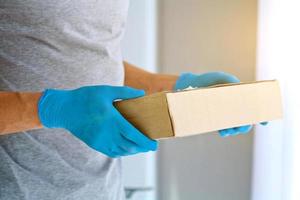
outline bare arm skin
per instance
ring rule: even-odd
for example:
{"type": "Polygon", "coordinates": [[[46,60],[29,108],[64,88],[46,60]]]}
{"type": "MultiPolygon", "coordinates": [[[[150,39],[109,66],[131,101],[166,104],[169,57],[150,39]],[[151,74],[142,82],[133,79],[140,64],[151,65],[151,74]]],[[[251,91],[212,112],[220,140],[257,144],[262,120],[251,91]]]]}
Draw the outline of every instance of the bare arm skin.
{"type": "Polygon", "coordinates": [[[160,74],[152,73],[148,72],[126,62],[124,62],[125,74],[125,85],[131,87],[145,90],[147,94],[149,94],[173,89],[175,84],[178,77],[179,76],[173,75],[160,74]]]}
{"type": "Polygon", "coordinates": [[[0,135],[3,135],[16,132],[28,130],[32,129],[41,128],[42,126],[39,120],[38,115],[37,103],[42,93],[38,93],[6,92],[0,92],[0,135]]]}
{"type": "MultiPolygon", "coordinates": [[[[18,92],[6,92],[2,91],[4,92],[0,92],[0,135],[4,135],[12,133],[24,131],[34,129],[42,128],[42,125],[39,119],[38,114],[38,103],[41,93],[18,92]]],[[[124,62],[125,74],[125,85],[131,87],[145,90],[147,94],[149,94],[166,90],[172,90],[176,81],[178,77],[174,75],[154,74],[141,69],[131,64],[124,62]]]]}

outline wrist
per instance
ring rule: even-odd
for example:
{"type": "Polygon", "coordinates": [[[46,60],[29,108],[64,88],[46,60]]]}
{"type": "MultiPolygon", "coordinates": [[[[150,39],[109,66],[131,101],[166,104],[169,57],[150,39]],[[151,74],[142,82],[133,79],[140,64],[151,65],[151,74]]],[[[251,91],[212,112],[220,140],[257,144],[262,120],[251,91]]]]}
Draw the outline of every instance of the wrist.
{"type": "Polygon", "coordinates": [[[42,94],[43,93],[38,92],[36,93],[32,93],[28,95],[24,94],[25,102],[30,102],[25,104],[27,104],[26,109],[28,114],[25,115],[28,116],[33,116],[31,117],[33,118],[28,120],[32,122],[32,126],[37,128],[41,128],[42,126],[41,122],[38,116],[38,102],[42,94]],[[27,98],[28,100],[28,101],[26,100],[27,98]]]}
{"type": "Polygon", "coordinates": [[[39,99],[41,95],[42,94],[37,92],[35,93],[31,93],[28,92],[24,93],[18,93],[19,98],[21,107],[23,108],[23,114],[20,115],[21,119],[16,121],[20,121],[20,127],[23,127],[24,130],[31,129],[41,128],[42,126],[41,122],[38,116],[38,107],[37,107],[39,99]]]}
{"type": "Polygon", "coordinates": [[[151,90],[153,94],[154,93],[164,91],[169,91],[173,90],[176,82],[178,78],[178,76],[174,75],[156,74],[152,74],[152,77],[150,82],[151,86],[151,90]]]}

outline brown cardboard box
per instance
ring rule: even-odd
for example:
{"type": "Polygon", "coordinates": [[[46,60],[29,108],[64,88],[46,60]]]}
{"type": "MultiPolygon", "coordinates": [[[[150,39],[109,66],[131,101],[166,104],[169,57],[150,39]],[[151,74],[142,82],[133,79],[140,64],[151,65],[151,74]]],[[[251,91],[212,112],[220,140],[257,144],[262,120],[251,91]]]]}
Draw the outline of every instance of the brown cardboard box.
{"type": "Polygon", "coordinates": [[[153,139],[158,139],[172,137],[180,137],[209,132],[243,125],[254,124],[261,122],[270,121],[276,119],[282,118],[282,105],[279,85],[277,81],[274,80],[270,81],[263,81],[248,83],[228,84],[196,89],[173,92],[162,92],[140,98],[115,102],[115,106],[126,119],[147,136],[153,139]]]}

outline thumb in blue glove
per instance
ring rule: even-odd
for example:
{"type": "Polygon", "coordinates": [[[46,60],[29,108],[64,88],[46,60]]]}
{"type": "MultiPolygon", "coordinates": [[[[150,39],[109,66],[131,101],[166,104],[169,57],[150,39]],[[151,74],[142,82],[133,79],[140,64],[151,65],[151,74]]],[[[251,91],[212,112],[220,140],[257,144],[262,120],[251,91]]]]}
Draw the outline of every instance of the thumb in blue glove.
{"type": "MultiPolygon", "coordinates": [[[[210,72],[208,73],[200,74],[200,75],[189,73],[185,73],[180,76],[176,82],[174,89],[176,90],[180,89],[184,89],[190,86],[195,88],[212,86],[213,85],[231,83],[237,83],[241,81],[236,77],[230,74],[229,74],[222,72],[210,72]]],[[[253,125],[245,125],[247,126],[235,127],[227,129],[219,130],[219,134],[223,137],[225,137],[231,135],[244,134],[248,133],[251,129],[253,125]]],[[[262,125],[266,125],[268,123],[263,121],[262,125]]]]}
{"type": "Polygon", "coordinates": [[[72,90],[61,90],[49,89],[45,91],[39,101],[39,105],[38,106],[40,119],[43,125],[49,128],[63,128],[69,131],[75,136],[92,148],[110,157],[126,156],[142,152],[153,151],[157,149],[157,142],[148,138],[133,126],[117,111],[113,105],[113,102],[118,99],[128,99],[140,97],[146,93],[142,90],[138,90],[128,87],[100,86],[88,86],[72,90]]]}

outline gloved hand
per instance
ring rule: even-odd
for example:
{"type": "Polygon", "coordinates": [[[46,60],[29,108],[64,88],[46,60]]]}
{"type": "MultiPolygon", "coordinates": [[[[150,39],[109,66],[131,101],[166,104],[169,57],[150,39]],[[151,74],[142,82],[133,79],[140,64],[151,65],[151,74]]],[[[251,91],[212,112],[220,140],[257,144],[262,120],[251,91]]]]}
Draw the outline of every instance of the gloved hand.
{"type": "MultiPolygon", "coordinates": [[[[198,75],[190,73],[185,73],[180,76],[176,82],[174,89],[176,90],[180,89],[184,89],[190,86],[195,88],[213,86],[211,85],[230,83],[236,83],[240,82],[238,78],[232,75],[222,72],[209,72],[211,73],[206,73],[198,75]]],[[[246,125],[248,126],[235,127],[227,129],[221,130],[219,130],[219,134],[223,137],[225,137],[231,135],[244,134],[248,133],[251,129],[253,125],[246,125]]],[[[263,125],[267,124],[267,122],[264,122],[263,125]]]]}
{"type": "Polygon", "coordinates": [[[72,90],[63,90],[47,89],[43,94],[39,101],[38,107],[40,120],[43,125],[49,128],[63,128],[69,130],[71,133],[84,142],[90,147],[111,157],[116,157],[134,154],[141,152],[153,151],[157,149],[157,142],[148,138],[134,127],[117,111],[113,105],[114,100],[119,99],[125,99],[136,98],[144,95],[146,93],[142,90],[138,90],[128,87],[100,86],[88,86],[72,90]]]}

